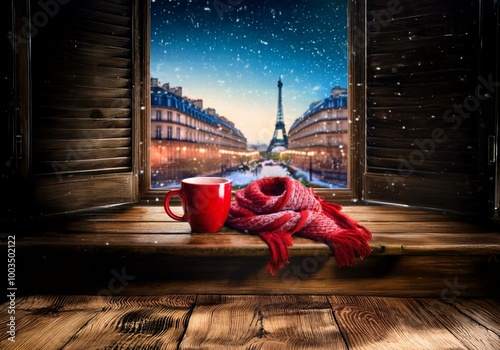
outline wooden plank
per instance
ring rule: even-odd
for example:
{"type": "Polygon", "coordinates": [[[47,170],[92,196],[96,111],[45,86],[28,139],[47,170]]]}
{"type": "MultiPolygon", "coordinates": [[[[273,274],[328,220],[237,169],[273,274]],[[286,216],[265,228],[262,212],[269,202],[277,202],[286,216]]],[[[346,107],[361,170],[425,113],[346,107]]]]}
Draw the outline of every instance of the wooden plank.
{"type": "MultiPolygon", "coordinates": [[[[206,256],[268,256],[269,252],[268,246],[259,236],[227,230],[220,233],[210,234],[191,234],[189,226],[184,223],[168,222],[154,230],[141,233],[132,233],[114,234],[122,232],[108,229],[108,233],[99,233],[95,231],[84,233],[46,233],[42,236],[33,236],[20,238],[17,243],[18,248],[36,248],[56,251],[60,249],[81,249],[98,250],[105,245],[107,251],[151,252],[175,255],[206,256]]],[[[431,233],[410,235],[402,234],[375,234],[369,244],[372,250],[371,255],[443,255],[491,255],[500,254],[500,246],[497,233],[465,234],[456,235],[431,233]]],[[[292,256],[331,255],[331,250],[326,244],[301,237],[297,233],[293,238],[293,244],[289,249],[292,256]]]]}
{"type": "MultiPolygon", "coordinates": [[[[445,222],[462,223],[470,223],[472,219],[463,216],[447,214],[439,211],[423,210],[408,208],[390,206],[372,205],[345,205],[342,211],[354,219],[363,224],[375,223],[397,223],[401,222],[424,223],[445,222]]],[[[116,207],[107,208],[81,214],[76,220],[91,221],[150,221],[148,222],[171,220],[166,215],[162,205],[164,192],[158,192],[158,199],[154,205],[140,205],[116,207]]],[[[480,227],[476,225],[467,227],[473,232],[479,231],[480,227]]],[[[181,208],[173,206],[173,210],[178,213],[181,213],[181,208]]]]}
{"type": "Polygon", "coordinates": [[[97,172],[120,172],[129,171],[131,168],[132,158],[128,155],[122,157],[100,158],[84,158],[77,154],[75,156],[78,159],[55,160],[54,158],[50,160],[38,162],[34,167],[38,176],[48,175],[49,176],[62,176],[63,174],[70,176],[74,174],[78,174],[90,172],[96,173],[97,172]]]}
{"type": "Polygon", "coordinates": [[[90,143],[97,139],[125,138],[130,136],[132,132],[131,128],[121,128],[115,125],[106,128],[80,129],[73,128],[69,129],[41,127],[37,128],[36,132],[44,135],[44,139],[48,140],[52,139],[60,141],[65,140],[83,140],[90,143]]]}
{"type": "Polygon", "coordinates": [[[96,349],[176,349],[185,331],[195,299],[194,295],[179,296],[169,295],[170,296],[149,298],[145,297],[137,297],[121,298],[111,297],[108,304],[93,318],[89,321],[85,328],[78,332],[64,348],[68,350],[96,349]]]}
{"type": "MultiPolygon", "coordinates": [[[[87,298],[78,296],[66,297],[59,296],[55,297],[36,296],[20,300],[16,306],[15,321],[15,344],[8,340],[9,334],[5,331],[0,333],[0,348],[7,349],[13,348],[18,349],[45,349],[49,350],[62,348],[70,341],[71,337],[75,334],[100,312],[99,308],[92,304],[88,305],[84,302],[79,302],[83,298],[85,302],[87,298]],[[69,299],[72,306],[66,307],[69,299]],[[78,307],[74,307],[77,302],[78,307]]],[[[7,312],[2,312],[2,324],[6,324],[7,312]]]]}
{"type": "Polygon", "coordinates": [[[94,206],[101,206],[119,203],[129,203],[133,201],[134,197],[133,184],[134,178],[128,171],[123,173],[94,175],[76,175],[71,177],[67,177],[62,176],[58,178],[56,175],[37,178],[38,183],[33,195],[35,202],[40,204],[40,207],[34,209],[37,214],[41,212],[42,214],[64,212],[79,210],[87,207],[88,203],[93,203],[94,206]]]}
{"type": "MultiPolygon", "coordinates": [[[[37,123],[44,128],[75,129],[91,129],[93,130],[113,127],[120,128],[130,128],[132,123],[130,118],[118,118],[106,117],[101,114],[99,116],[82,118],[74,117],[69,115],[62,117],[49,117],[43,118],[41,117],[37,119],[37,123]]],[[[89,111],[89,115],[92,115],[93,111],[89,111]]]]}
{"type": "MultiPolygon", "coordinates": [[[[73,295],[35,295],[16,298],[16,340],[14,344],[7,340],[7,333],[0,334],[0,348],[39,349],[207,349],[496,349],[500,347],[499,301],[490,299],[466,299],[446,293],[438,299],[422,298],[389,298],[356,296],[278,295],[183,295],[165,294],[153,297],[133,296],[128,297],[73,295]]],[[[7,314],[8,302],[0,305],[2,320],[7,314]]]]}
{"type": "MultiPolygon", "coordinates": [[[[146,348],[152,344],[163,349],[175,349],[184,332],[190,312],[196,296],[190,295],[169,295],[153,297],[132,297],[80,296],[76,295],[64,296],[49,295],[47,296],[32,296],[18,299],[16,306],[16,337],[15,348],[24,349],[91,349],[134,346],[146,348]]],[[[0,347],[7,349],[9,344],[7,333],[3,332],[0,336],[0,347]]],[[[3,304],[3,312],[8,304],[3,304]]]]}
{"type": "Polygon", "coordinates": [[[50,159],[50,161],[56,164],[60,164],[60,162],[66,162],[78,159],[98,159],[118,157],[125,157],[130,156],[132,149],[131,147],[118,147],[114,148],[110,148],[80,149],[69,149],[71,148],[56,150],[37,150],[34,153],[44,159],[50,159]]]}
{"type": "MultiPolygon", "coordinates": [[[[468,304],[466,308],[457,307],[454,303],[462,301],[456,297],[451,290],[445,295],[446,299],[418,299],[418,301],[456,337],[469,349],[500,349],[500,323],[498,320],[500,313],[500,305],[497,301],[486,304],[493,309],[483,307],[478,309],[481,305],[475,301],[464,301],[468,304]],[[468,311],[480,315],[479,320],[483,319],[482,314],[491,315],[496,314],[497,320],[492,322],[485,322],[486,324],[479,323],[477,319],[472,318],[467,315],[468,311]]],[[[460,288],[460,286],[453,286],[451,287],[460,288]]],[[[457,289],[458,293],[461,290],[457,289]]]]}
{"type": "Polygon", "coordinates": [[[330,296],[329,299],[334,310],[335,317],[345,338],[350,350],[385,349],[468,349],[462,343],[439,322],[424,310],[420,306],[415,300],[411,299],[369,297],[347,296],[330,296]]]}
{"type": "Polygon", "coordinates": [[[500,300],[487,299],[475,300],[471,300],[462,298],[453,300],[453,305],[461,312],[493,332],[500,336],[500,300]]]}
{"type": "Polygon", "coordinates": [[[347,349],[333,317],[332,311],[326,297],[312,296],[246,296],[224,295],[201,295],[198,299],[194,309],[184,338],[179,349],[274,349],[347,349]]]}
{"type": "MultiPolygon", "coordinates": [[[[369,229],[396,226],[403,231],[386,233],[373,230],[374,236],[370,243],[372,254],[352,268],[342,268],[337,266],[329,247],[323,243],[294,236],[290,263],[276,276],[271,276],[265,267],[269,258],[269,247],[258,236],[239,232],[226,228],[215,234],[191,234],[189,224],[174,221],[165,215],[161,206],[128,206],[96,210],[55,220],[42,221],[36,225],[30,222],[19,226],[17,245],[20,254],[30,257],[30,261],[21,261],[19,268],[25,270],[26,292],[47,292],[96,293],[108,283],[110,270],[126,267],[128,273],[138,277],[124,293],[157,295],[168,289],[171,293],[224,293],[229,288],[240,293],[267,293],[276,291],[285,294],[302,293],[347,294],[354,289],[365,295],[414,296],[439,296],[444,287],[444,281],[457,278],[468,286],[465,296],[498,296],[499,280],[499,266],[494,257],[500,254],[499,234],[490,227],[474,225],[462,217],[455,221],[447,219],[457,217],[437,212],[395,207],[367,206],[347,206],[344,210],[360,220],[368,210],[372,221],[362,221],[369,229]],[[402,220],[394,223],[385,220],[385,209],[394,217],[412,214],[420,218],[409,225],[402,220]],[[52,270],[60,271],[58,275],[51,275],[52,270]],[[67,283],[59,283],[62,275],[67,283]]],[[[74,191],[68,187],[69,194],[74,191]]]]}
{"type": "Polygon", "coordinates": [[[66,149],[73,150],[85,150],[97,148],[112,148],[129,147],[131,143],[131,137],[125,137],[123,138],[99,139],[94,139],[91,143],[85,142],[81,140],[76,139],[54,140],[48,140],[44,139],[40,140],[36,140],[35,146],[43,150],[62,150],[66,149]]]}
{"type": "MultiPolygon", "coordinates": [[[[68,231],[79,232],[87,232],[91,231],[103,233],[136,233],[140,232],[149,233],[174,233],[185,232],[186,223],[177,222],[170,219],[164,213],[162,221],[151,221],[147,220],[137,221],[131,221],[109,220],[100,221],[96,220],[80,222],[76,221],[71,222],[65,227],[68,231]],[[167,221],[170,224],[166,225],[167,221]]],[[[395,223],[391,222],[375,222],[365,223],[357,221],[361,224],[363,224],[373,233],[403,233],[408,234],[439,233],[452,234],[478,232],[477,226],[472,224],[453,221],[429,222],[413,223],[409,225],[402,222],[395,223]]],[[[236,232],[228,227],[222,232],[236,232]]]]}
{"type": "Polygon", "coordinates": [[[404,172],[400,172],[396,170],[384,171],[384,173],[372,173],[366,176],[367,190],[365,190],[367,201],[382,201],[390,203],[401,203],[406,198],[411,198],[413,202],[412,205],[430,208],[444,208],[444,210],[457,212],[474,213],[478,209],[474,200],[474,196],[479,197],[474,179],[464,175],[463,181],[455,182],[433,179],[431,173],[421,174],[414,172],[411,168],[407,171],[403,168],[404,172]],[[442,187],[437,196],[436,189],[441,186],[442,187]],[[418,197],[411,194],[418,193],[418,197]],[[405,176],[410,173],[414,176],[405,176]]]}

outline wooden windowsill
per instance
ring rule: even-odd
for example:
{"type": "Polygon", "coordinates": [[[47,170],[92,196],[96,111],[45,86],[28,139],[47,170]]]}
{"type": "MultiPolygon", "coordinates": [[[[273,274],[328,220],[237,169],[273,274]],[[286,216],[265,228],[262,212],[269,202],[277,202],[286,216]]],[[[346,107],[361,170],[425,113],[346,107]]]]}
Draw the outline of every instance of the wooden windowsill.
{"type": "MultiPolygon", "coordinates": [[[[99,247],[104,244],[107,249],[138,249],[142,251],[184,255],[224,255],[261,256],[269,254],[267,246],[258,236],[236,231],[226,227],[218,233],[204,234],[192,233],[187,223],[174,221],[168,217],[161,206],[134,206],[107,208],[42,222],[37,224],[37,228],[23,229],[20,245],[99,247]]],[[[368,228],[374,234],[370,243],[372,255],[455,254],[475,255],[480,254],[500,254],[500,234],[493,225],[475,223],[469,219],[461,216],[408,208],[370,205],[368,206],[345,206],[342,211],[368,228]]],[[[315,253],[330,254],[330,250],[326,244],[295,236],[293,246],[289,248],[293,255],[306,256],[315,253]]],[[[173,212],[182,213],[182,208],[176,207],[173,212]]]]}
{"type": "Polygon", "coordinates": [[[296,236],[290,249],[291,259],[287,266],[275,276],[271,276],[266,267],[269,254],[268,246],[257,236],[225,228],[220,232],[212,234],[191,234],[188,224],[171,220],[160,206],[131,205],[123,207],[115,207],[42,221],[21,230],[16,238],[16,247],[21,266],[19,274],[24,281],[27,293],[96,293],[103,289],[110,280],[110,271],[125,271],[137,278],[128,287],[119,289],[119,294],[160,294],[167,289],[173,293],[279,293],[349,294],[354,288],[357,294],[387,296],[419,296],[440,295],[448,280],[466,283],[467,291],[461,291],[463,296],[479,297],[497,295],[500,284],[500,269],[498,259],[500,255],[500,235],[495,227],[475,222],[460,216],[407,208],[376,205],[345,206],[343,211],[374,233],[370,245],[373,253],[353,267],[338,267],[328,245],[296,236]]]}

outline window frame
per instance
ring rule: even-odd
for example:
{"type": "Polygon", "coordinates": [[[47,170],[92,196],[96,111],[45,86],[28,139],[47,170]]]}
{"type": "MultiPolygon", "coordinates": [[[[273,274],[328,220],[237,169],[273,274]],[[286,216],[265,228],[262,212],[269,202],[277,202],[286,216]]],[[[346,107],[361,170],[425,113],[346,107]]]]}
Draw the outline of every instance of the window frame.
{"type": "MultiPolygon", "coordinates": [[[[326,200],[338,203],[355,203],[359,201],[361,192],[362,165],[364,122],[364,81],[365,77],[364,54],[365,49],[364,40],[364,1],[348,1],[348,87],[348,111],[350,148],[348,162],[348,184],[346,189],[336,189],[314,188],[314,192],[326,200]]],[[[151,170],[150,166],[151,130],[150,124],[151,120],[150,76],[150,48],[151,38],[150,33],[151,25],[150,0],[143,4],[144,27],[140,34],[143,39],[142,57],[143,104],[141,108],[140,124],[142,125],[141,142],[142,155],[140,169],[140,186],[141,200],[146,203],[162,201],[168,190],[164,189],[155,189],[151,187],[151,170]]]]}

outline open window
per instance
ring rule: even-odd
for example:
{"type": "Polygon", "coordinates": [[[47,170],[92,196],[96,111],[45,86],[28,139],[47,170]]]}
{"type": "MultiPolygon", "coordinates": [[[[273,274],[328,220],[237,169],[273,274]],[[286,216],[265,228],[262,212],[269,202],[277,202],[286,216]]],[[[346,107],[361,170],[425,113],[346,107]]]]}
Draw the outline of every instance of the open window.
{"type": "MultiPolygon", "coordinates": [[[[317,189],[319,194],[332,201],[357,200],[394,203],[455,211],[486,212],[498,203],[498,131],[498,42],[498,5],[492,0],[475,2],[443,0],[428,2],[371,0],[349,2],[348,77],[349,134],[351,139],[347,157],[350,170],[347,190],[317,189]]],[[[68,211],[104,205],[162,198],[161,191],[151,189],[151,136],[176,138],[177,129],[154,129],[143,127],[152,123],[149,47],[150,39],[150,3],[133,0],[106,1],[102,0],[74,0],[47,7],[43,2],[25,1],[2,2],[7,17],[2,46],[8,54],[13,74],[6,70],[6,90],[10,90],[13,99],[4,99],[8,140],[1,140],[9,150],[2,153],[4,168],[2,181],[18,198],[21,184],[30,194],[22,198],[39,204],[37,213],[68,211]]],[[[278,74],[272,78],[273,124],[276,120],[278,74]]],[[[170,118],[168,112],[156,118],[170,118]]]]}
{"type": "Polygon", "coordinates": [[[316,0],[281,3],[253,1],[211,2],[153,1],[150,10],[150,80],[151,85],[149,130],[150,134],[149,171],[148,196],[157,197],[164,191],[178,186],[183,178],[194,176],[224,176],[232,179],[234,189],[242,188],[255,179],[268,176],[290,176],[320,192],[351,199],[357,197],[355,132],[353,122],[352,54],[348,49],[348,41],[352,34],[349,15],[354,16],[347,0],[320,1],[316,0]]]}

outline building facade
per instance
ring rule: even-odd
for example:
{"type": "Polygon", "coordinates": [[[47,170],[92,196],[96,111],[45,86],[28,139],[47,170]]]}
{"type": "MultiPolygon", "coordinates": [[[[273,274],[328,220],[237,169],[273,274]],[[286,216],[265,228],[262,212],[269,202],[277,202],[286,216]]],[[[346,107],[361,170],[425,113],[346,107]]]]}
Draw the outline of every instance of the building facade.
{"type": "Polygon", "coordinates": [[[347,90],[336,86],[332,91],[330,96],[320,101],[312,103],[306,112],[292,124],[288,134],[289,141],[287,150],[281,153],[282,160],[287,161],[290,165],[303,169],[309,169],[310,173],[326,181],[347,185],[347,172],[349,145],[349,127],[347,90]]]}
{"type": "Polygon", "coordinates": [[[213,108],[203,109],[203,100],[192,100],[182,96],[182,87],[170,88],[168,84],[160,87],[157,80],[153,77],[151,87],[151,142],[150,161],[153,187],[162,187],[178,183],[184,178],[199,175],[214,175],[223,173],[254,156],[253,152],[247,150],[247,140],[240,130],[228,119],[218,115],[213,108]]]}

